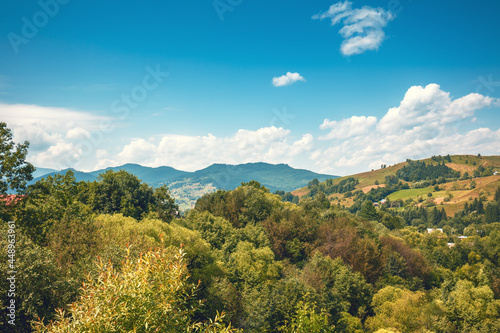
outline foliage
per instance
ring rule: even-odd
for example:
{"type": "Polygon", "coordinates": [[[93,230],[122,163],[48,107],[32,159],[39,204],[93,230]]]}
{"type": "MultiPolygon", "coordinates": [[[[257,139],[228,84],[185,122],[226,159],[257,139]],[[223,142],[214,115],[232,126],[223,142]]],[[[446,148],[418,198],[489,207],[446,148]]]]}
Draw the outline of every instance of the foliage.
{"type": "Polygon", "coordinates": [[[71,304],[68,316],[61,310],[56,321],[46,325],[40,322],[35,323],[36,332],[192,332],[196,331],[205,332],[229,332],[232,328],[224,326],[220,322],[221,317],[216,317],[213,322],[195,322],[192,318],[194,313],[202,304],[194,298],[197,286],[188,283],[188,272],[183,250],[175,251],[171,249],[160,248],[144,253],[137,261],[127,256],[121,271],[116,271],[111,264],[97,263],[100,273],[97,279],[89,277],[88,282],[84,283],[80,300],[71,304]]]}
{"type": "Polygon", "coordinates": [[[447,316],[450,321],[456,323],[460,331],[468,331],[489,332],[498,331],[500,328],[500,321],[499,316],[500,312],[500,301],[494,298],[492,290],[487,286],[483,286],[475,287],[470,281],[464,280],[459,280],[449,292],[446,285],[443,286],[443,293],[442,298],[446,307],[447,316]]]}
{"type": "Polygon", "coordinates": [[[99,180],[88,184],[87,188],[82,194],[82,201],[90,206],[94,211],[105,214],[121,213],[125,216],[129,216],[138,219],[150,212],[154,212],[163,220],[167,222],[177,215],[178,208],[174,200],[169,193],[168,187],[165,186],[154,188],[142,182],[134,175],[122,170],[116,172],[112,170],[108,170],[99,176],[99,180]]]}
{"type": "Polygon", "coordinates": [[[375,312],[375,316],[368,319],[366,325],[372,331],[377,331],[381,329],[394,330],[402,332],[422,332],[423,327],[430,327],[434,324],[432,316],[437,316],[442,315],[444,311],[440,305],[429,301],[427,295],[421,291],[413,292],[409,290],[388,286],[378,291],[374,296],[372,304],[375,312]]]}
{"type": "Polygon", "coordinates": [[[64,219],[79,218],[83,219],[90,214],[89,208],[83,204],[77,199],[81,189],[84,184],[76,182],[73,171],[68,170],[65,175],[61,175],[49,176],[29,186],[26,193],[26,197],[16,209],[14,214],[20,225],[25,231],[37,244],[44,245],[47,241],[47,236],[52,226],[55,222],[64,219]]]}
{"type": "Polygon", "coordinates": [[[443,163],[435,165],[433,164],[427,164],[424,162],[408,160],[407,162],[408,164],[396,172],[396,176],[401,179],[412,182],[425,180],[430,179],[437,179],[441,177],[446,178],[460,178],[460,173],[450,168],[443,163]]]}
{"type": "MultiPolygon", "coordinates": [[[[166,187],[154,189],[126,171],[109,171],[94,182],[77,182],[72,172],[48,177],[27,188],[27,197],[9,212],[18,227],[18,296],[17,331],[28,333],[33,322],[38,331],[58,332],[185,331],[220,332],[237,328],[245,332],[435,332],[500,332],[500,187],[493,196],[495,177],[487,188],[480,179],[468,203],[453,216],[441,207],[427,208],[432,202],[397,195],[403,188],[423,196],[439,187],[433,198],[441,198],[445,190],[461,189],[468,180],[457,181],[443,163],[457,162],[457,157],[434,157],[433,164],[409,162],[404,172],[420,174],[412,184],[399,180],[390,166],[367,184],[364,176],[309,183],[311,195],[299,198],[283,191],[273,194],[259,182],[250,180],[231,191],[221,190],[205,195],[197,201],[194,209],[177,216],[177,207],[166,187]],[[360,189],[385,178],[386,183],[365,193],[360,189]],[[348,210],[334,203],[355,202],[348,210]],[[428,232],[427,227],[444,231],[428,232]]],[[[0,288],[5,291],[7,277],[4,269],[0,288]]],[[[484,159],[484,172],[491,170],[490,160],[484,159]]],[[[7,246],[6,239],[0,239],[0,245],[7,246]]],[[[462,194],[454,192],[454,200],[462,194]]]]}
{"type": "Polygon", "coordinates": [[[327,179],[325,182],[321,183],[316,179],[308,183],[309,192],[305,197],[313,197],[319,192],[323,192],[326,196],[334,193],[338,193],[342,194],[354,190],[356,185],[359,184],[359,180],[352,177],[350,177],[343,179],[339,183],[334,183],[333,179],[327,179]]]}
{"type": "Polygon", "coordinates": [[[334,326],[329,325],[328,316],[325,310],[321,309],[319,313],[315,310],[316,304],[307,300],[307,297],[306,300],[298,302],[295,314],[289,324],[282,326],[278,329],[280,332],[293,333],[325,333],[334,332],[334,326]]]}
{"type": "Polygon", "coordinates": [[[7,316],[8,310],[3,305],[0,311],[0,327],[9,327],[13,329],[8,332],[19,332],[23,333],[31,331],[29,322],[38,318],[53,319],[55,315],[55,309],[64,306],[75,297],[78,287],[72,279],[66,275],[56,264],[53,251],[35,244],[20,230],[15,227],[15,250],[13,267],[8,267],[9,259],[7,250],[9,242],[7,237],[9,229],[5,221],[0,221],[0,249],[0,292],[2,304],[7,305],[10,299],[14,299],[16,310],[15,327],[7,323],[7,316]],[[13,275],[15,279],[15,289],[10,288],[10,281],[6,278],[12,278],[13,275]],[[15,298],[8,297],[13,290],[15,298]]]}
{"type": "Polygon", "coordinates": [[[224,217],[228,221],[237,228],[245,226],[248,222],[262,222],[270,215],[273,209],[280,206],[282,202],[277,195],[270,194],[268,190],[257,182],[244,184],[231,192],[220,190],[216,192],[205,195],[198,200],[195,207],[199,211],[207,211],[216,216],[224,217]]]}
{"type": "Polygon", "coordinates": [[[312,287],[320,297],[322,304],[335,321],[341,318],[343,313],[348,313],[353,316],[364,315],[372,297],[372,288],[359,273],[355,273],[338,258],[334,260],[319,253],[315,253],[314,255],[304,268],[302,274],[303,281],[312,287]]]}
{"type": "Polygon", "coordinates": [[[15,191],[18,193],[23,193],[26,188],[26,183],[32,179],[32,173],[36,170],[31,163],[26,162],[26,157],[28,152],[29,142],[26,141],[22,144],[15,144],[12,139],[12,133],[5,122],[0,122],[0,195],[5,195],[11,191],[15,191]]]}
{"type": "Polygon", "coordinates": [[[279,191],[280,190],[274,192],[274,194],[276,194],[280,195],[281,199],[286,202],[291,202],[297,204],[299,203],[299,196],[295,195],[294,196],[291,192],[279,191]]]}

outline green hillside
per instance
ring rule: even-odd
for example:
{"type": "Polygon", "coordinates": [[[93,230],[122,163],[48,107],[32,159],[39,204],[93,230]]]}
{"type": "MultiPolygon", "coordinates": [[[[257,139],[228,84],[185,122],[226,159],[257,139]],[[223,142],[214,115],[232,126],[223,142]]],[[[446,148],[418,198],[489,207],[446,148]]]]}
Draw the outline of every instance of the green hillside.
{"type": "MultiPolygon", "coordinates": [[[[398,177],[398,181],[408,185],[409,189],[397,189],[382,198],[387,198],[391,201],[401,201],[400,207],[405,203],[431,207],[436,205],[445,209],[447,215],[452,216],[458,211],[464,208],[466,202],[470,202],[481,197],[486,202],[492,200],[496,189],[500,184],[500,175],[495,175],[496,172],[500,173],[500,156],[455,155],[453,156],[438,156],[417,161],[422,163],[436,167],[443,164],[448,168],[461,174],[457,177],[450,177],[437,184],[438,177],[413,181],[407,181],[398,177]],[[430,184],[425,184],[426,180],[430,184]]],[[[388,177],[395,176],[404,168],[408,166],[408,161],[371,171],[337,178],[330,181],[334,186],[351,177],[359,182],[351,192],[367,194],[371,191],[381,191],[388,186],[387,181],[388,177]]],[[[347,196],[341,193],[328,194],[328,198],[331,202],[350,208],[356,203],[356,196],[347,196]]],[[[299,197],[310,196],[311,188],[303,187],[291,192],[299,197]]],[[[327,182],[320,182],[319,186],[325,186],[327,182]]]]}

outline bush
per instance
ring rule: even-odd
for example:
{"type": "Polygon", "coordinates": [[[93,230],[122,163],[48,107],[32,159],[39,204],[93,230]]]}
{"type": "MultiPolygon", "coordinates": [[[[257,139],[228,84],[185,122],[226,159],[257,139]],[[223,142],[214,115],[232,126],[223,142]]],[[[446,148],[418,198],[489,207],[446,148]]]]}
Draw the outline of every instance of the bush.
{"type": "Polygon", "coordinates": [[[231,331],[230,327],[226,327],[219,323],[220,317],[216,317],[214,321],[210,323],[195,322],[192,318],[194,313],[203,304],[194,297],[198,286],[188,283],[189,276],[184,251],[171,248],[159,248],[145,253],[137,260],[132,260],[128,256],[121,271],[117,271],[111,264],[98,263],[100,273],[97,279],[88,278],[88,282],[83,284],[82,293],[80,300],[70,305],[68,316],[60,309],[57,320],[53,323],[46,325],[40,322],[35,324],[35,331],[40,332],[182,332],[196,331],[227,332],[231,331]]]}

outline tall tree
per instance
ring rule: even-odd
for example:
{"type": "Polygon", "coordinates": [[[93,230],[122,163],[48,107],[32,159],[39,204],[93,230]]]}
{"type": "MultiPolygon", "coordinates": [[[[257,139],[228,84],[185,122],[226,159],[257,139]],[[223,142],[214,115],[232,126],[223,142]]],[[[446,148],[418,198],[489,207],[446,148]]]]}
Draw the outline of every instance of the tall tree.
{"type": "Polygon", "coordinates": [[[116,172],[111,169],[99,175],[99,181],[88,184],[87,193],[82,195],[83,201],[91,206],[93,210],[106,214],[121,213],[126,216],[134,217],[135,219],[139,219],[150,212],[155,212],[163,220],[167,222],[171,220],[178,213],[178,208],[167,187],[163,186],[155,189],[140,180],[134,175],[124,170],[120,170],[116,172]]]}
{"type": "Polygon", "coordinates": [[[26,162],[26,156],[28,152],[29,143],[27,140],[22,144],[14,144],[12,137],[12,133],[5,122],[0,122],[0,195],[4,195],[11,191],[22,193],[26,190],[26,183],[33,179],[32,174],[35,170],[34,166],[30,163],[26,162]]]}

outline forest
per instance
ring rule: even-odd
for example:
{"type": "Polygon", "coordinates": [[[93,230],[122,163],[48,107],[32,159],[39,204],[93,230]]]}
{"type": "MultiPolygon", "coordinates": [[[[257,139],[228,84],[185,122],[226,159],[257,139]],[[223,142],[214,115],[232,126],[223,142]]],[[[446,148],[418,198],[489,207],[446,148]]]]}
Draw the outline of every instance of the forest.
{"type": "Polygon", "coordinates": [[[0,289],[3,305],[0,316],[0,326],[14,332],[371,332],[383,333],[392,332],[500,332],[500,187],[492,200],[476,199],[452,216],[437,207],[405,203],[396,210],[389,202],[377,207],[372,202],[386,197],[392,189],[409,188],[407,181],[426,181],[438,187],[443,179],[464,177],[440,164],[434,167],[414,162],[399,174],[386,179],[386,185],[365,193],[352,192],[359,180],[351,178],[341,184],[311,182],[308,187],[316,192],[299,198],[283,191],[275,194],[256,181],[248,181],[232,191],[218,190],[198,199],[194,208],[181,213],[167,187],[153,188],[126,171],[108,171],[92,182],[77,182],[70,170],[64,175],[49,176],[27,187],[34,167],[25,161],[30,143],[14,144],[10,130],[0,122],[1,194],[0,289]],[[324,191],[357,200],[357,204],[348,208],[329,198],[324,191]],[[15,303],[15,325],[9,324],[9,305],[15,303]],[[12,287],[11,271],[15,271],[15,296],[11,297],[12,287]],[[7,201],[13,189],[19,195],[7,201]]]}

